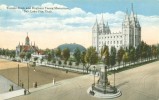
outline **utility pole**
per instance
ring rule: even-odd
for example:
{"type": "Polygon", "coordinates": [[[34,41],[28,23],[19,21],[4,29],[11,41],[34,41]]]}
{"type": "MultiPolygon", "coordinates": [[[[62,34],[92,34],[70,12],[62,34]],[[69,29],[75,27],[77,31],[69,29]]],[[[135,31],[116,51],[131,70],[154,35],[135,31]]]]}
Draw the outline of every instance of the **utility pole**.
{"type": "Polygon", "coordinates": [[[19,63],[18,65],[18,87],[19,85],[19,63]]]}
{"type": "Polygon", "coordinates": [[[28,74],[28,95],[30,93],[29,90],[29,66],[27,62],[28,74]]]}

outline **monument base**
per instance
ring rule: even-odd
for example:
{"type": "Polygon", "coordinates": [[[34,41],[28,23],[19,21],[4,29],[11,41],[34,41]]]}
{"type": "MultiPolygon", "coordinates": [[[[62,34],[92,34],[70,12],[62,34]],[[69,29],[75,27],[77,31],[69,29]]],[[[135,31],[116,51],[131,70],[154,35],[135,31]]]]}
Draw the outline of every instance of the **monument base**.
{"type": "Polygon", "coordinates": [[[104,94],[108,93],[106,94],[111,93],[116,93],[117,92],[117,88],[115,87],[110,86],[112,85],[108,85],[105,87],[101,86],[103,85],[98,84],[94,85],[93,83],[92,85],[92,90],[95,91],[100,92],[104,94]]]}
{"type": "MultiPolygon", "coordinates": [[[[106,91],[105,93],[101,92],[97,91],[99,90],[95,91],[97,90],[92,90],[92,87],[90,87],[89,89],[88,87],[87,93],[91,95],[94,97],[99,98],[107,98],[111,99],[112,98],[116,98],[120,96],[121,96],[122,93],[121,92],[119,89],[116,89],[116,92],[112,93],[114,92],[108,92],[106,91]],[[91,94],[90,93],[91,91],[91,94]],[[92,95],[92,94],[93,94],[94,95],[92,95]]],[[[107,90],[107,89],[106,88],[106,90],[107,90]]]]}

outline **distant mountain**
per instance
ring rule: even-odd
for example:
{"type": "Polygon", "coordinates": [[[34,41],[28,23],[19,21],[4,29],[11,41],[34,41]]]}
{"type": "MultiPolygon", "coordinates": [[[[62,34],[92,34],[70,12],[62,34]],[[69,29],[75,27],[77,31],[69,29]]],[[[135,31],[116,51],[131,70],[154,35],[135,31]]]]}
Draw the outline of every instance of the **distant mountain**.
{"type": "Polygon", "coordinates": [[[73,51],[77,48],[79,48],[80,51],[83,52],[81,51],[86,51],[86,48],[81,45],[74,43],[70,43],[72,44],[63,44],[58,46],[57,48],[60,48],[62,50],[66,48],[69,48],[70,52],[75,52],[73,51]]]}

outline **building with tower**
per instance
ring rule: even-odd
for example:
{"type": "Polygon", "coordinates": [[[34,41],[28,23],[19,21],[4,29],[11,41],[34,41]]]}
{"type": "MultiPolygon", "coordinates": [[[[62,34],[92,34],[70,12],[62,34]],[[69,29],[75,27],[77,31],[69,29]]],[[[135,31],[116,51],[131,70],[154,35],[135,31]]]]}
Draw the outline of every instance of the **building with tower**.
{"type": "Polygon", "coordinates": [[[19,43],[16,47],[16,57],[20,57],[19,56],[21,52],[28,53],[29,53],[33,54],[34,52],[34,54],[39,52],[39,50],[37,46],[35,45],[35,41],[33,45],[32,42],[30,44],[30,40],[28,35],[27,33],[27,37],[25,39],[25,43],[23,46],[23,42],[21,45],[19,41],[19,43]]]}
{"type": "Polygon", "coordinates": [[[110,49],[113,45],[118,51],[120,47],[127,48],[131,47],[129,46],[137,47],[141,41],[141,27],[137,17],[137,14],[135,14],[133,8],[133,3],[132,6],[130,15],[127,10],[125,17],[122,24],[122,32],[115,33],[111,32],[110,27],[109,29],[108,21],[105,25],[104,21],[103,14],[101,20],[98,24],[97,18],[94,25],[92,29],[92,46],[95,47],[97,52],[99,53],[101,49],[104,45],[107,45],[109,48],[110,49]]]}

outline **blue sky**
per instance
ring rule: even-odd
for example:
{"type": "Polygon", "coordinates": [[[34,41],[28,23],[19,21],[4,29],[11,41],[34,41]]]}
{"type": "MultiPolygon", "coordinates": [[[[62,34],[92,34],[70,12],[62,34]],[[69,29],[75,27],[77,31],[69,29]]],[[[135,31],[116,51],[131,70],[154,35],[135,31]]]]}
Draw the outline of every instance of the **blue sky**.
{"type": "Polygon", "coordinates": [[[3,4],[18,6],[27,6],[40,5],[47,2],[56,3],[67,6],[67,7],[72,8],[77,7],[81,8],[86,11],[88,12],[92,12],[98,14],[96,13],[101,13],[106,12],[113,13],[120,9],[121,11],[125,11],[131,4],[132,2],[135,6],[135,10],[139,10],[138,11],[137,13],[145,15],[159,15],[159,0],[12,0],[14,1],[8,0],[0,0],[0,3],[3,4]]]}
{"type": "Polygon", "coordinates": [[[4,48],[14,48],[20,42],[24,43],[24,39],[28,31],[31,40],[36,41],[38,45],[42,48],[54,48],[61,44],[66,43],[76,43],[86,46],[84,47],[88,47],[91,45],[91,41],[92,27],[97,17],[99,23],[103,13],[105,23],[108,22],[111,30],[111,32],[117,32],[122,31],[122,24],[125,14],[127,8],[130,14],[131,10],[131,4],[133,2],[134,12],[138,14],[138,18],[142,29],[142,40],[150,44],[154,44],[159,42],[159,13],[159,0],[0,0],[0,46],[4,48]],[[24,12],[25,11],[21,9],[11,10],[6,8],[9,7],[66,7],[70,9],[66,10],[52,10],[52,13],[30,13],[33,11],[39,11],[37,10],[32,10],[28,13],[24,12]]]}

